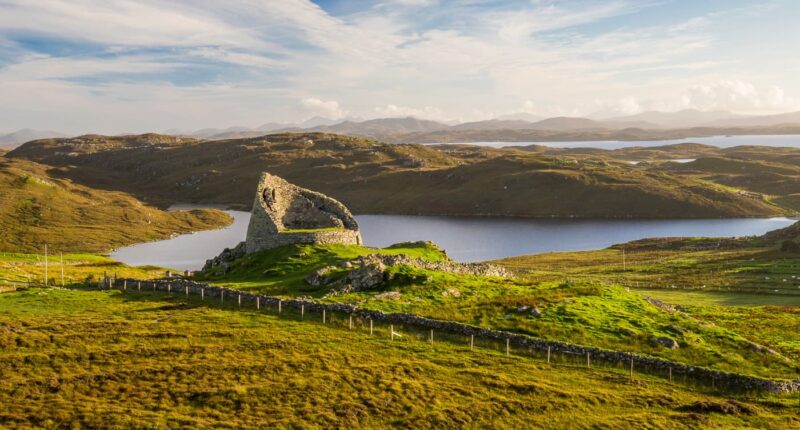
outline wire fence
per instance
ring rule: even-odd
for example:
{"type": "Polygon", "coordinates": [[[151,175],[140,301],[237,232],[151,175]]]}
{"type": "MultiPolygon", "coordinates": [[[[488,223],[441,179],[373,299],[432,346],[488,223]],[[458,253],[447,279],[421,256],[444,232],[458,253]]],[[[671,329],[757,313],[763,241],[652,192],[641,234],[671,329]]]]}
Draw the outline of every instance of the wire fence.
{"type": "Polygon", "coordinates": [[[274,314],[286,319],[307,321],[385,338],[398,342],[438,344],[442,342],[460,346],[470,351],[483,350],[510,356],[522,356],[540,360],[550,365],[602,369],[615,375],[621,380],[634,381],[644,375],[661,378],[669,382],[689,386],[696,389],[744,394],[800,392],[800,380],[769,379],[714,370],[632,353],[595,348],[563,342],[543,340],[520,334],[489,329],[453,322],[435,320],[408,314],[390,313],[361,309],[349,304],[317,302],[260,295],[183,280],[153,280],[115,279],[107,277],[97,281],[97,287],[103,289],[116,289],[128,292],[180,296],[197,303],[232,309],[247,309],[274,314]]]}

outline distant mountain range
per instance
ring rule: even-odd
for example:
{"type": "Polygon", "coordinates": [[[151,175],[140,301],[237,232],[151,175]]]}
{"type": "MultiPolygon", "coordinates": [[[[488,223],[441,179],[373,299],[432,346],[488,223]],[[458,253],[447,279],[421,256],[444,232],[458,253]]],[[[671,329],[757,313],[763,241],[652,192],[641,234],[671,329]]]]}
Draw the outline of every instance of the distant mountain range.
{"type": "Polygon", "coordinates": [[[800,112],[760,116],[739,115],[724,111],[703,111],[688,109],[675,112],[650,111],[634,115],[600,119],[577,117],[562,117],[544,118],[525,113],[510,114],[487,120],[461,123],[453,125],[411,117],[399,118],[381,118],[362,121],[352,120],[337,121],[317,117],[296,125],[269,123],[255,129],[236,127],[223,130],[207,129],[181,135],[211,139],[228,139],[260,136],[268,132],[325,132],[369,137],[396,142],[404,142],[403,136],[414,137],[408,141],[419,142],[422,136],[440,137],[444,135],[480,135],[479,131],[491,132],[486,137],[507,131],[540,131],[547,136],[549,132],[578,133],[586,134],[593,131],[606,135],[618,134],[629,129],[656,130],[659,136],[664,130],[704,128],[724,128],[724,134],[737,133],[733,128],[757,127],[800,126],[800,112]]]}
{"type": "Polygon", "coordinates": [[[734,114],[726,111],[703,111],[692,109],[680,110],[682,111],[672,112],[648,111],[634,115],[605,119],[606,122],[611,124],[630,123],[640,123],[649,125],[639,128],[685,128],[709,126],[722,121],[734,122],[740,119],[748,118],[747,116],[734,114]]]}
{"type": "Polygon", "coordinates": [[[67,134],[53,131],[25,129],[21,129],[11,133],[5,134],[0,134],[0,148],[7,149],[12,149],[28,141],[47,138],[65,137],[67,134]]]}
{"type": "MultiPolygon", "coordinates": [[[[487,120],[461,123],[454,125],[411,117],[362,120],[354,119],[337,120],[321,117],[314,117],[297,124],[269,122],[255,128],[238,126],[226,128],[208,128],[192,131],[174,129],[166,130],[164,134],[213,140],[255,137],[271,133],[288,132],[323,132],[368,137],[395,143],[412,142],[463,142],[487,140],[523,141],[528,140],[626,140],[679,138],[720,134],[778,134],[795,133],[800,126],[800,111],[773,115],[740,115],[725,111],[704,111],[688,109],[674,112],[649,111],[633,115],[605,118],[563,117],[544,118],[526,113],[516,113],[487,120]]],[[[27,141],[51,137],[64,137],[62,132],[24,129],[0,136],[0,148],[11,149],[27,141]]]]}

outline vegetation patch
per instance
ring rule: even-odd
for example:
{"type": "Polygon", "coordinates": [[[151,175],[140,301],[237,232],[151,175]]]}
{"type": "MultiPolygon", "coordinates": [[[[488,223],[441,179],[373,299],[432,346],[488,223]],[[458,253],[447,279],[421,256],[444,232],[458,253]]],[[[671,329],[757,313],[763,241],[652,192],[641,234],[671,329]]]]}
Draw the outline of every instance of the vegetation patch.
{"type": "Polygon", "coordinates": [[[48,244],[52,252],[107,252],[115,248],[140,242],[164,239],[178,234],[223,227],[232,221],[231,217],[221,211],[208,209],[188,211],[166,212],[145,204],[127,194],[88,188],[67,180],[50,177],[46,166],[31,162],[0,157],[0,251],[13,252],[43,252],[44,245],[48,244]]]}

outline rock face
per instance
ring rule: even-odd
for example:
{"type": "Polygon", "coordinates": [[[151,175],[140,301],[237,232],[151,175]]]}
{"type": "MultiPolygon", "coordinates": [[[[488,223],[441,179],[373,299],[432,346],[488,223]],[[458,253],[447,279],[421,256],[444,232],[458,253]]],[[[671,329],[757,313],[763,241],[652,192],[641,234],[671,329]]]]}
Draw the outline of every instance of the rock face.
{"type": "Polygon", "coordinates": [[[279,177],[263,172],[258,185],[245,243],[246,252],[250,253],[280,246],[299,243],[308,244],[353,244],[360,245],[362,242],[357,223],[347,208],[338,201],[323,194],[302,188],[292,184],[279,177]]]}
{"type": "Polygon", "coordinates": [[[207,260],[203,268],[204,271],[215,266],[223,266],[223,274],[227,272],[228,268],[228,263],[245,255],[245,242],[242,242],[232,249],[226,247],[220,255],[214,258],[207,260]]]}
{"type": "Polygon", "coordinates": [[[336,265],[322,268],[310,273],[306,278],[306,282],[313,286],[333,285],[337,287],[336,292],[340,293],[356,291],[364,291],[374,289],[382,285],[386,281],[391,280],[387,268],[391,266],[409,266],[429,270],[463,275],[492,276],[509,278],[514,276],[503,267],[484,263],[459,263],[451,261],[428,261],[403,254],[394,255],[370,254],[342,263],[340,269],[354,268],[337,280],[330,276],[337,269],[336,265]]]}
{"type": "Polygon", "coordinates": [[[670,338],[666,337],[652,337],[651,340],[651,344],[656,345],[660,345],[667,348],[671,349],[675,349],[679,348],[678,342],[670,338]]]}

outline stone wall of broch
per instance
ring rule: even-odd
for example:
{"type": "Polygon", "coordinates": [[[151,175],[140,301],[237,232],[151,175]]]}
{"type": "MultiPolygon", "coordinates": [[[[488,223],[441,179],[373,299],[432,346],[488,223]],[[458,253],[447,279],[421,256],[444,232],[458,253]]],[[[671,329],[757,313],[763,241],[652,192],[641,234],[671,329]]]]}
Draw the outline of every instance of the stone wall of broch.
{"type": "Polygon", "coordinates": [[[360,245],[362,241],[356,220],[345,206],[336,200],[323,194],[294,185],[277,176],[264,172],[258,183],[245,242],[245,252],[250,253],[291,244],[345,244],[360,245]]]}
{"type": "Polygon", "coordinates": [[[368,320],[390,324],[397,324],[499,341],[515,347],[578,356],[590,356],[593,362],[620,363],[631,364],[638,372],[662,375],[668,371],[676,377],[684,376],[696,382],[706,382],[713,387],[733,391],[782,393],[800,391],[800,380],[776,380],[719,371],[632,353],[589,347],[563,342],[544,340],[525,335],[483,328],[455,322],[436,320],[404,313],[385,313],[380,311],[361,309],[353,305],[336,303],[328,304],[296,299],[284,299],[223,288],[181,279],[173,280],[163,280],[109,279],[107,283],[101,280],[98,286],[118,289],[169,292],[179,294],[203,295],[208,300],[219,299],[226,303],[243,301],[255,306],[256,300],[263,307],[280,305],[283,309],[302,309],[306,312],[321,312],[349,314],[368,320]]]}

